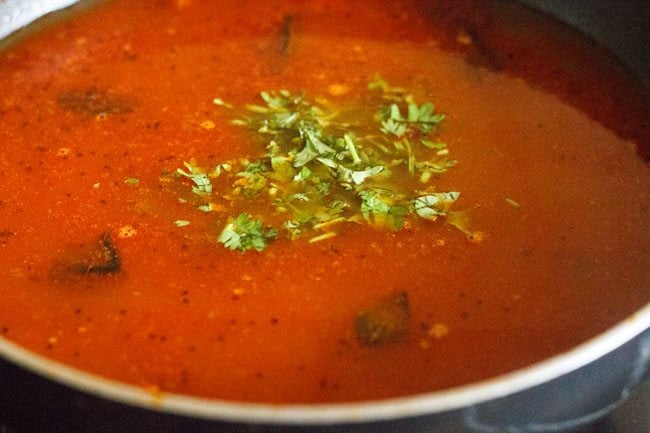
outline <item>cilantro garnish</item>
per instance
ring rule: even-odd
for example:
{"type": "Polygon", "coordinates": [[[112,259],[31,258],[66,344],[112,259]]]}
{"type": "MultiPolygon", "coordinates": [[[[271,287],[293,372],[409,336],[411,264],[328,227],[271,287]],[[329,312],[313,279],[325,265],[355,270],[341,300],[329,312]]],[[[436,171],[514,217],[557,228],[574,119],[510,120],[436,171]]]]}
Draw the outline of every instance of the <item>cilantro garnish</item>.
{"type": "Polygon", "coordinates": [[[443,193],[436,193],[420,196],[413,200],[413,209],[417,215],[425,219],[431,220],[435,220],[440,216],[447,215],[448,211],[451,206],[458,198],[460,194],[459,192],[447,192],[443,193]]]}
{"type": "Polygon", "coordinates": [[[210,180],[207,174],[200,168],[191,163],[184,162],[184,164],[188,171],[186,171],[181,168],[177,168],[177,173],[181,175],[190,179],[194,184],[192,188],[196,194],[210,194],[212,191],[212,185],[210,180]]]}
{"type": "Polygon", "coordinates": [[[129,186],[134,187],[139,185],[140,184],[140,180],[137,178],[131,177],[124,179],[124,183],[129,186]]]}
{"type": "Polygon", "coordinates": [[[243,251],[254,249],[258,251],[264,250],[269,242],[273,240],[277,235],[277,231],[273,229],[264,229],[262,222],[259,220],[253,220],[247,213],[242,213],[237,217],[228,221],[218,238],[219,242],[223,243],[228,249],[243,251]]]}
{"type": "MultiPolygon", "coordinates": [[[[287,90],[260,93],[261,104],[248,104],[242,111],[218,98],[213,99],[215,105],[238,114],[231,123],[248,128],[260,147],[260,154],[220,164],[213,169],[205,169],[192,162],[177,170],[177,175],[192,181],[192,191],[203,199],[198,209],[207,213],[217,208],[234,210],[239,216],[229,219],[218,238],[228,248],[241,251],[252,249],[260,251],[282,231],[290,240],[305,236],[310,243],[336,236],[336,225],[346,222],[367,223],[380,228],[399,230],[406,226],[407,220],[418,219],[431,221],[447,217],[453,204],[459,197],[459,191],[436,191],[435,180],[457,163],[449,157],[449,148],[437,135],[445,117],[431,102],[419,102],[404,89],[390,86],[383,78],[376,75],[362,101],[350,106],[333,107],[321,99],[311,100],[301,93],[293,93],[287,90]],[[223,176],[218,193],[213,195],[212,178],[223,176]],[[253,202],[256,215],[262,215],[264,219],[253,220],[249,215],[253,202]]],[[[472,233],[463,225],[461,232],[472,233]]],[[[456,217],[453,225],[460,226],[456,217]]]]}

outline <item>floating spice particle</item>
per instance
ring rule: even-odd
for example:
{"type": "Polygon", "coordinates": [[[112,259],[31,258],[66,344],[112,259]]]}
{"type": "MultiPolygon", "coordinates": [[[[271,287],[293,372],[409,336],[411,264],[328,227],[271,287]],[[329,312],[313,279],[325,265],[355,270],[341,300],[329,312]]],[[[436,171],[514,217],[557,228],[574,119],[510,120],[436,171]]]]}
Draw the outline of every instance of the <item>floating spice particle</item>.
{"type": "Polygon", "coordinates": [[[449,330],[448,326],[442,323],[436,323],[428,330],[427,335],[436,339],[438,339],[448,335],[449,331],[449,330]]]}
{"type": "Polygon", "coordinates": [[[175,222],[174,220],[174,225],[178,227],[182,227],[187,226],[191,224],[190,221],[184,220],[176,220],[175,222]]]}
{"type": "Polygon", "coordinates": [[[342,96],[347,94],[350,90],[349,86],[345,84],[340,84],[336,83],[328,86],[328,93],[333,96],[342,96]]]}
{"type": "Polygon", "coordinates": [[[60,157],[64,157],[70,154],[71,153],[71,149],[67,147],[61,147],[63,148],[59,148],[56,153],[56,156],[60,157]]]}
{"type": "Polygon", "coordinates": [[[213,121],[209,120],[205,120],[200,123],[201,128],[202,128],[206,130],[210,130],[214,129],[216,125],[213,121]]]}
{"type": "Polygon", "coordinates": [[[456,38],[456,41],[461,45],[465,46],[469,46],[473,44],[473,40],[472,36],[462,29],[458,34],[456,38]]]}
{"type": "Polygon", "coordinates": [[[485,239],[486,235],[484,232],[480,231],[475,231],[469,238],[470,241],[474,243],[480,243],[485,239]]]}
{"type": "Polygon", "coordinates": [[[134,236],[137,234],[137,230],[132,226],[131,225],[127,225],[118,229],[118,237],[121,238],[129,238],[134,236]]]}

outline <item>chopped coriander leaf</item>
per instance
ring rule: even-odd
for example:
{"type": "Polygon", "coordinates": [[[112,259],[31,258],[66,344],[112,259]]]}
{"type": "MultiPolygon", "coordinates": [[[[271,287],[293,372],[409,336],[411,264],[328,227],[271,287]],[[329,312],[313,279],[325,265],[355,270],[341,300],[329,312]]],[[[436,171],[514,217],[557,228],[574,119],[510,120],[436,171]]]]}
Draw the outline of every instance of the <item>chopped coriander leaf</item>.
{"type": "Polygon", "coordinates": [[[296,181],[301,182],[309,180],[314,178],[313,172],[307,167],[303,166],[298,174],[296,174],[293,180],[296,181]]]}
{"type": "Polygon", "coordinates": [[[423,145],[431,149],[441,150],[445,150],[448,148],[447,147],[446,143],[436,140],[437,141],[426,140],[428,139],[423,139],[422,141],[421,139],[422,146],[423,145]]]}
{"type": "Polygon", "coordinates": [[[241,213],[238,217],[230,219],[218,237],[219,242],[223,243],[228,248],[232,250],[246,251],[252,249],[259,251],[264,250],[268,244],[276,237],[277,231],[273,229],[264,229],[262,221],[252,219],[247,213],[241,213]]]}
{"type": "Polygon", "coordinates": [[[390,206],[380,195],[377,191],[371,190],[366,191],[361,191],[359,194],[362,200],[361,208],[361,212],[366,219],[370,219],[372,215],[381,214],[387,214],[390,210],[390,206]]]}
{"type": "Polygon", "coordinates": [[[360,164],[362,161],[360,157],[356,147],[354,143],[354,141],[350,134],[345,134],[343,138],[344,138],[345,146],[349,153],[352,158],[352,163],[355,165],[360,164]]]}
{"type": "Polygon", "coordinates": [[[301,193],[296,193],[289,196],[288,197],[289,201],[297,200],[300,201],[309,201],[309,198],[307,194],[301,193]]]}
{"type": "Polygon", "coordinates": [[[430,103],[423,104],[419,107],[414,103],[408,103],[407,108],[407,116],[404,117],[398,104],[394,103],[388,107],[381,110],[379,116],[382,120],[382,132],[400,137],[407,134],[413,134],[417,132],[427,134],[445,118],[444,114],[434,114],[434,105],[430,103]]]}
{"type": "Polygon", "coordinates": [[[401,98],[403,94],[407,93],[405,89],[391,86],[385,79],[378,74],[375,74],[373,80],[368,84],[367,88],[368,90],[381,91],[382,96],[386,96],[397,95],[401,98]]]}
{"type": "Polygon", "coordinates": [[[374,167],[368,167],[367,169],[359,171],[354,171],[342,165],[337,166],[339,181],[342,185],[346,187],[350,187],[350,185],[360,185],[367,179],[376,175],[380,173],[384,170],[384,167],[379,165],[374,167]]]}
{"type": "Polygon", "coordinates": [[[237,193],[242,193],[247,196],[252,196],[257,194],[265,188],[267,184],[267,180],[266,175],[269,171],[268,167],[261,162],[249,163],[251,162],[245,162],[243,169],[234,175],[239,178],[239,179],[233,183],[238,187],[236,189],[237,193]]]}
{"type": "Polygon", "coordinates": [[[395,196],[391,191],[373,189],[359,192],[359,196],[362,200],[360,211],[365,220],[376,226],[381,226],[397,230],[403,228],[405,216],[409,214],[409,208],[398,203],[395,196]]]}
{"type": "Polygon", "coordinates": [[[368,84],[367,89],[370,90],[380,90],[383,92],[387,92],[389,88],[389,83],[378,74],[376,74],[373,80],[368,84]]]}
{"type": "Polygon", "coordinates": [[[212,102],[216,105],[221,106],[232,109],[233,107],[232,105],[225,102],[220,98],[214,98],[212,102]]]}
{"type": "Polygon", "coordinates": [[[382,126],[381,131],[387,134],[391,134],[397,137],[401,137],[407,133],[407,126],[405,123],[401,123],[392,118],[384,120],[381,123],[382,126]]]}
{"type": "Polygon", "coordinates": [[[443,193],[435,193],[418,197],[413,200],[413,208],[417,215],[425,219],[431,220],[435,220],[440,216],[447,215],[448,211],[451,206],[459,197],[460,193],[456,192],[447,192],[443,193]]]}
{"type": "Polygon", "coordinates": [[[130,178],[126,178],[124,181],[125,184],[129,186],[138,186],[140,182],[141,181],[137,178],[131,177],[130,178]]]}
{"type": "MultiPolygon", "coordinates": [[[[449,148],[437,135],[444,117],[431,102],[421,102],[401,88],[391,86],[379,75],[367,86],[370,91],[359,104],[334,107],[324,99],[310,100],[304,93],[293,93],[287,90],[260,93],[261,102],[245,105],[246,111],[236,113],[234,124],[246,127],[260,146],[258,155],[220,163],[214,170],[205,170],[192,162],[177,170],[178,175],[191,179],[193,193],[204,196],[213,193],[212,178],[220,177],[218,192],[210,199],[223,202],[215,204],[193,203],[199,210],[210,213],[215,205],[221,211],[228,209],[240,216],[229,219],[218,238],[227,248],[242,251],[253,249],[261,251],[276,237],[279,230],[291,239],[306,236],[310,243],[336,236],[336,229],[343,222],[368,223],[380,228],[400,230],[408,220],[418,219],[432,221],[449,216],[451,207],[459,197],[459,192],[438,192],[432,183],[457,163],[449,157],[449,148]],[[264,229],[265,221],[250,219],[251,205],[269,221],[284,221],[276,228],[264,229]]],[[[215,97],[214,105],[238,111],[231,105],[215,97]]]]}
{"type": "Polygon", "coordinates": [[[212,194],[212,185],[210,180],[207,174],[201,169],[190,163],[185,162],[184,164],[188,171],[186,171],[180,168],[177,169],[177,173],[182,176],[189,178],[194,184],[193,188],[193,192],[197,194],[212,194]]]}
{"type": "Polygon", "coordinates": [[[321,140],[319,132],[315,131],[308,127],[300,127],[298,130],[304,141],[304,145],[302,149],[295,157],[293,165],[298,168],[305,165],[318,157],[331,155],[335,154],[336,151],[321,140]]]}

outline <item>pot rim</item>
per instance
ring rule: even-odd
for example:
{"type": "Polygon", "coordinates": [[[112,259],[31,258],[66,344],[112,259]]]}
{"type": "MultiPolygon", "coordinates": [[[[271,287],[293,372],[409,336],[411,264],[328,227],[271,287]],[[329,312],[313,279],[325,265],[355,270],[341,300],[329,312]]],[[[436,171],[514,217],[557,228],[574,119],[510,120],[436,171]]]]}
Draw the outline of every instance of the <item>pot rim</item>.
{"type": "Polygon", "coordinates": [[[315,404],[278,404],[234,402],[169,393],[154,393],[139,387],[103,377],[71,367],[32,352],[0,336],[0,356],[38,375],[85,393],[124,404],[155,411],[210,420],[254,424],[319,425],[368,422],[435,414],[470,406],[516,393],[542,384],[578,369],[613,351],[650,328],[650,302],[642,308],[603,333],[569,350],[524,368],[483,381],[423,394],[375,401],[315,404]]]}
{"type": "MultiPolygon", "coordinates": [[[[236,402],[169,393],[154,393],[141,388],[84,371],[47,358],[26,349],[0,335],[0,357],[44,378],[94,396],[153,411],[210,420],[253,424],[296,425],[321,425],[378,421],[435,414],[471,406],[524,391],[572,372],[591,363],[613,351],[644,332],[650,330],[650,302],[606,331],[564,352],[523,368],[479,382],[422,394],[374,401],[319,404],[275,404],[236,402]]],[[[43,7],[21,10],[20,27],[48,12],[75,4],[78,0],[49,0],[46,11],[43,7]]],[[[0,19],[10,18],[16,22],[18,17],[11,11],[0,8],[0,19]]],[[[8,28],[0,33],[0,42],[10,33],[8,28]]]]}

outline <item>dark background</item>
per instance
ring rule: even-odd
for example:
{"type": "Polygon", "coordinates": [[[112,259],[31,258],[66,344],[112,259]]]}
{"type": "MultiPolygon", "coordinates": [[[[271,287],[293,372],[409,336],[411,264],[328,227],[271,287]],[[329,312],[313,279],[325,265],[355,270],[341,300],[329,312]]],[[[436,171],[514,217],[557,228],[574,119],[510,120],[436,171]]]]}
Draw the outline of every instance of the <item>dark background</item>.
{"type": "MultiPolygon", "coordinates": [[[[49,433],[53,432],[80,433],[89,433],[106,432],[106,424],[115,424],[113,420],[101,420],[102,414],[89,413],[84,422],[84,428],[71,418],[80,414],[67,414],[60,411],[65,407],[56,398],[56,393],[52,396],[34,396],[42,386],[40,378],[28,379],[32,382],[23,388],[26,395],[12,395],[10,398],[2,398],[2,393],[6,397],[8,393],[6,385],[13,380],[6,375],[14,375],[17,370],[5,363],[0,362],[0,386],[4,383],[5,387],[0,387],[0,433],[49,433]],[[38,408],[28,407],[30,401],[35,400],[47,403],[49,400],[51,409],[48,411],[46,403],[38,408]],[[1,367],[3,363],[8,368],[1,367]]],[[[650,379],[646,379],[641,385],[632,392],[628,399],[612,412],[593,424],[579,428],[570,433],[650,433],[650,379]]],[[[133,426],[138,433],[149,433],[149,431],[137,427],[137,419],[125,424],[133,426]]],[[[107,417],[121,416],[121,411],[109,410],[102,416],[107,417]]],[[[175,431],[177,424],[173,421],[170,426],[161,426],[163,430],[175,431]]],[[[209,428],[210,432],[228,432],[217,427],[215,429],[209,428]]],[[[25,372],[19,372],[20,380],[24,380],[25,372]]],[[[261,433],[259,429],[251,428],[251,432],[261,433]]],[[[191,431],[191,433],[201,433],[200,429],[191,431]]],[[[125,416],[129,417],[127,409],[125,416]]],[[[158,429],[150,431],[156,433],[158,429]]]]}

